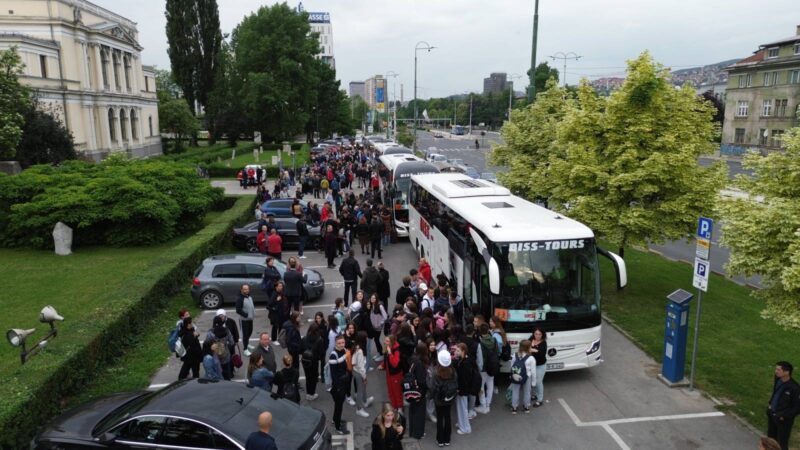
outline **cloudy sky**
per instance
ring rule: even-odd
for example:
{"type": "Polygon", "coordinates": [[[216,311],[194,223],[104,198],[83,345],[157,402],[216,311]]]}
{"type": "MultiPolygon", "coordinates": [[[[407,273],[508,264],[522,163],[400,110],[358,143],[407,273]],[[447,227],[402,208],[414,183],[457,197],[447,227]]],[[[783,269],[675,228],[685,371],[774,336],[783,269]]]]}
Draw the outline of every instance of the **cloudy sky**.
{"type": "MultiPolygon", "coordinates": [[[[430,52],[419,51],[418,96],[425,98],[482,90],[482,81],[491,71],[524,75],[530,64],[533,0],[305,0],[306,11],[326,11],[331,13],[337,74],[344,88],[352,81],[391,71],[401,74],[396,79],[397,97],[403,83],[405,101],[413,97],[414,46],[419,41],[426,41],[437,48],[430,52]]],[[[574,83],[581,77],[619,76],[623,74],[625,61],[648,49],[659,62],[676,69],[748,56],[760,44],[793,35],[800,22],[800,3],[796,0],[540,0],[538,61],[554,61],[548,56],[571,52],[583,57],[567,63],[567,83],[574,83]]],[[[164,0],[91,0],[138,23],[144,63],[169,68],[165,33],[164,0]]],[[[247,15],[262,5],[276,2],[249,0],[218,0],[222,29],[227,34],[247,15]]],[[[520,91],[523,85],[518,82],[515,87],[520,91]]]]}

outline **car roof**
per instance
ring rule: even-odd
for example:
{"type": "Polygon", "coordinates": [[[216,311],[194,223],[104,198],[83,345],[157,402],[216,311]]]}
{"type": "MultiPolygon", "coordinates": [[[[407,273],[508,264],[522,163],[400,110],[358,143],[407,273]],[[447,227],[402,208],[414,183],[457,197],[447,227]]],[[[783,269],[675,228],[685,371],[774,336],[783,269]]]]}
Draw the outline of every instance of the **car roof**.
{"type": "Polygon", "coordinates": [[[236,382],[228,381],[211,382],[203,379],[195,379],[176,382],[154,393],[143,406],[136,412],[136,416],[149,415],[171,415],[196,419],[213,426],[244,443],[251,432],[255,429],[257,416],[268,407],[276,423],[271,432],[284,448],[297,448],[302,446],[313,434],[323,416],[321,412],[308,407],[297,405],[287,400],[273,398],[265,391],[236,382]],[[295,431],[308,426],[308,434],[304,435],[295,431]]]}
{"type": "Polygon", "coordinates": [[[225,255],[216,255],[208,257],[204,262],[204,264],[212,262],[217,262],[221,263],[226,262],[233,262],[250,263],[259,264],[263,265],[265,260],[265,256],[258,254],[255,255],[251,254],[229,254],[225,255]]]}

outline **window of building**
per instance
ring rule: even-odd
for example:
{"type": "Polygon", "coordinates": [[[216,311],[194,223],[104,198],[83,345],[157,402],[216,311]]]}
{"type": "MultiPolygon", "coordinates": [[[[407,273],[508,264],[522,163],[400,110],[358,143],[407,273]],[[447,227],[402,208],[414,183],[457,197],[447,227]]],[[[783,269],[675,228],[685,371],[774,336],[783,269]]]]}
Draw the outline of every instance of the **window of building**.
{"type": "Polygon", "coordinates": [[[793,70],[789,72],[789,83],[794,84],[800,84],[800,70],[793,70]]]}
{"type": "Polygon", "coordinates": [[[127,117],[126,113],[124,109],[120,110],[119,120],[121,131],[121,136],[123,141],[128,141],[127,128],[127,117]]]}
{"type": "Polygon", "coordinates": [[[796,55],[800,55],[800,42],[794,44],[794,54],[796,55]]]}
{"type": "Polygon", "coordinates": [[[144,78],[145,82],[145,91],[148,92],[149,92],[149,77],[145,76],[144,78]]]}
{"type": "Polygon", "coordinates": [[[130,117],[131,133],[133,141],[134,140],[138,140],[138,118],[137,114],[135,110],[131,110],[130,117]]]}
{"type": "Polygon", "coordinates": [[[41,77],[43,78],[47,78],[48,77],[47,72],[47,57],[44,55],[39,55],[39,60],[41,77]]]}
{"type": "Polygon", "coordinates": [[[120,78],[119,74],[120,70],[119,66],[120,66],[118,54],[114,51],[112,54],[112,59],[113,65],[115,86],[118,90],[121,89],[120,78]]]}
{"type": "Polygon", "coordinates": [[[764,146],[766,146],[768,142],[768,138],[769,134],[767,129],[763,128],[759,130],[759,145],[764,146]]]}
{"type": "Polygon", "coordinates": [[[736,128],[735,130],[734,143],[739,144],[743,144],[745,140],[745,129],[743,128],[736,128]]]}
{"type": "Polygon", "coordinates": [[[772,130],[770,141],[770,146],[775,147],[781,147],[782,145],[782,139],[784,132],[784,130],[772,130]]]}
{"type": "Polygon", "coordinates": [[[748,111],[749,103],[748,101],[737,101],[737,105],[736,116],[739,117],[745,117],[748,115],[748,111]]]}
{"type": "Polygon", "coordinates": [[[772,116],[773,110],[773,100],[771,99],[766,99],[768,100],[763,100],[762,105],[762,116],[767,117],[772,116]]]}
{"type": "Polygon", "coordinates": [[[149,136],[153,136],[153,121],[152,116],[148,116],[148,120],[149,136]]]}
{"type": "Polygon", "coordinates": [[[109,108],[108,113],[108,122],[110,137],[110,139],[112,143],[116,141],[117,140],[116,135],[116,122],[114,116],[114,112],[112,108],[109,108]]]}
{"type": "Polygon", "coordinates": [[[125,80],[127,90],[130,91],[131,89],[131,73],[130,75],[131,68],[130,57],[126,55],[123,59],[125,80]]]}
{"type": "Polygon", "coordinates": [[[109,87],[108,70],[108,62],[109,64],[108,56],[108,52],[105,50],[101,50],[101,69],[103,81],[103,84],[106,89],[109,87]]]}
{"type": "Polygon", "coordinates": [[[767,58],[777,58],[779,55],[779,47],[771,47],[773,48],[769,48],[768,51],[767,58]]]}
{"type": "Polygon", "coordinates": [[[786,114],[788,103],[788,99],[778,99],[776,100],[775,101],[775,116],[779,117],[783,117],[787,115],[786,114]]]}
{"type": "Polygon", "coordinates": [[[778,73],[779,72],[776,71],[772,72],[768,72],[764,73],[763,80],[763,85],[766,86],[776,85],[778,80],[778,73]]]}

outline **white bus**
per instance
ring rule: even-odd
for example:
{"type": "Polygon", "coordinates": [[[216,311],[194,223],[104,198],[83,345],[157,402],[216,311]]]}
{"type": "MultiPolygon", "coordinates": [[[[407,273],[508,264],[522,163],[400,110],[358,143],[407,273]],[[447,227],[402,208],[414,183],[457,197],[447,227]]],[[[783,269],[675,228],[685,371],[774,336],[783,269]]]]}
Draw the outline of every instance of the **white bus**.
{"type": "Polygon", "coordinates": [[[408,237],[408,194],[411,183],[410,177],[415,174],[438,173],[439,169],[431,163],[427,162],[416,156],[407,154],[390,154],[379,157],[379,162],[388,169],[388,174],[386,190],[389,198],[384,199],[384,203],[391,206],[393,221],[393,225],[398,237],[408,237]]]}
{"type": "Polygon", "coordinates": [[[602,361],[601,342],[600,277],[597,252],[611,259],[616,270],[618,289],[628,282],[624,262],[619,256],[597,248],[592,230],[581,223],[512,195],[508,189],[486,181],[455,173],[411,176],[410,203],[410,242],[430,263],[433,276],[444,273],[462,298],[465,307],[486,317],[497,316],[503,321],[513,351],[521,340],[528,339],[535,327],[540,327],[547,333],[548,349],[547,370],[555,371],[593,367],[602,361]]]}

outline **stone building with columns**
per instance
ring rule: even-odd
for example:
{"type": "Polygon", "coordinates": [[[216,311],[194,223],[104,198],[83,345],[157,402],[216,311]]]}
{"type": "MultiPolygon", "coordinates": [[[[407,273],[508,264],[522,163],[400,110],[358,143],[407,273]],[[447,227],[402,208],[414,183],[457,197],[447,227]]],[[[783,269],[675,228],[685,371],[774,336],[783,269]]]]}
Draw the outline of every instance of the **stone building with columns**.
{"type": "Polygon", "coordinates": [[[155,77],[155,69],[142,64],[136,23],[115,13],[84,0],[4,0],[0,13],[0,50],[16,47],[25,65],[20,81],[33,89],[39,102],[62,121],[72,133],[77,151],[85,157],[100,160],[114,152],[125,152],[134,157],[144,157],[161,153],[155,77]]]}

